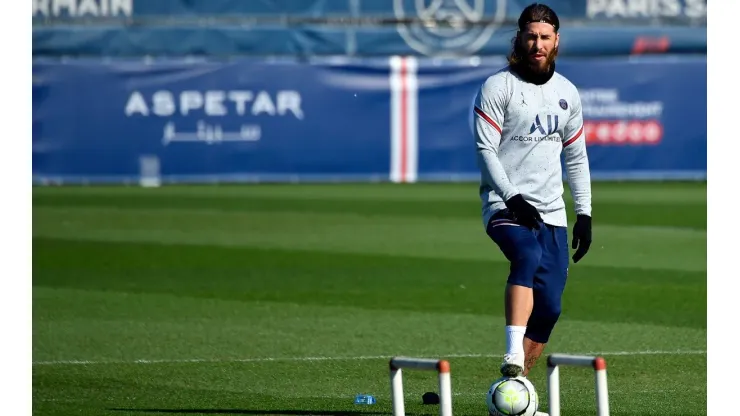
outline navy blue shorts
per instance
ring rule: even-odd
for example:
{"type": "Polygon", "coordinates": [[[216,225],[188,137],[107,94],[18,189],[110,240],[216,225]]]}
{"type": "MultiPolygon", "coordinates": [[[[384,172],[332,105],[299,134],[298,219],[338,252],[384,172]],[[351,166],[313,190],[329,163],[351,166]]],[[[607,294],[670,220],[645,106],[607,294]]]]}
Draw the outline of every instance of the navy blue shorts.
{"type": "Polygon", "coordinates": [[[494,215],[489,222],[486,231],[489,236],[498,246],[510,263],[510,271],[507,283],[533,288],[534,296],[534,304],[533,311],[527,326],[527,336],[535,342],[547,342],[551,332],[561,313],[561,299],[566,285],[569,263],[569,257],[567,228],[540,223],[540,230],[531,230],[514,222],[507,211],[503,210],[494,215]]]}

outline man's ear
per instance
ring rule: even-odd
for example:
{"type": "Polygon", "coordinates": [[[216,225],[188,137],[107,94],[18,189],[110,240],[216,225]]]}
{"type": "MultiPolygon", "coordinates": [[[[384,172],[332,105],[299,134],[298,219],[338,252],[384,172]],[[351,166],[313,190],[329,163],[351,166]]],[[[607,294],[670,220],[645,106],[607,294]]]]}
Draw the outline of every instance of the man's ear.
{"type": "Polygon", "coordinates": [[[559,31],[557,34],[556,32],[556,37],[555,46],[556,48],[560,46],[559,45],[560,36],[559,31]]]}

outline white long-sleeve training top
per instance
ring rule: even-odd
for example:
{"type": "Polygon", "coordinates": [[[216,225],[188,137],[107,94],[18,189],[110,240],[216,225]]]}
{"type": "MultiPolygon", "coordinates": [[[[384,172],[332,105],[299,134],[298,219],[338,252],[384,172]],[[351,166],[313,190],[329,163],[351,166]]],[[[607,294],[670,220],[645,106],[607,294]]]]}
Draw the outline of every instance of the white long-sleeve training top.
{"type": "Polygon", "coordinates": [[[556,72],[542,85],[527,82],[507,66],[489,77],[482,85],[475,99],[473,132],[476,143],[478,165],[481,171],[480,195],[482,203],[482,216],[484,227],[495,212],[506,207],[504,201],[519,193],[539,211],[545,223],[556,226],[567,226],[567,218],[563,196],[564,190],[560,156],[563,152],[567,176],[577,214],[591,215],[591,185],[580,97],[577,89],[568,79],[556,72]]]}

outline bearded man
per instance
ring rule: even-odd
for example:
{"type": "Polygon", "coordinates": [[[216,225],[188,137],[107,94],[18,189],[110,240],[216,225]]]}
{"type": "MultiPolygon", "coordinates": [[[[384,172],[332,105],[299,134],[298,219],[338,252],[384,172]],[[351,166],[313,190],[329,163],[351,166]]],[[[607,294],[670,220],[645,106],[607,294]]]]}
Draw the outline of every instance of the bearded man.
{"type": "Polygon", "coordinates": [[[591,183],[580,97],[577,88],[555,69],[560,39],[558,16],[549,6],[535,3],[525,8],[519,17],[517,34],[513,41],[508,65],[486,79],[475,99],[473,135],[475,139],[478,165],[481,172],[480,194],[484,229],[510,263],[510,272],[507,278],[504,307],[506,349],[500,369],[504,376],[526,376],[542,353],[561,312],[561,300],[568,274],[569,260],[566,207],[562,196],[564,192],[561,158],[562,153],[576,215],[572,243],[574,264],[579,262],[588,251],[591,244],[591,183]]]}

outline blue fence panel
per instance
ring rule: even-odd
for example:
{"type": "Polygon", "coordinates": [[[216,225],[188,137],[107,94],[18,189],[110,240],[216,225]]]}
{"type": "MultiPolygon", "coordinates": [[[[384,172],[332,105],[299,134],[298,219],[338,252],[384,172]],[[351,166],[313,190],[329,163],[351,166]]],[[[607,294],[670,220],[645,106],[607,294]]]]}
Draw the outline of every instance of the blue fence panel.
{"type": "MultiPolygon", "coordinates": [[[[581,59],[559,59],[557,69],[578,87],[582,101],[590,164],[595,179],[706,179],[707,156],[706,109],[706,57],[581,59]]],[[[500,60],[492,60],[477,67],[440,68],[421,66],[419,70],[419,179],[477,178],[479,174],[476,166],[471,139],[472,102],[479,86],[494,69],[506,64],[500,60]]]]}
{"type": "MultiPolygon", "coordinates": [[[[408,177],[423,180],[478,179],[469,124],[473,95],[487,76],[505,63],[501,59],[436,61],[431,59],[407,60],[408,65],[394,73],[387,59],[307,60],[151,61],[36,60],[34,64],[33,109],[33,172],[35,181],[137,181],[145,160],[157,159],[163,180],[374,180],[390,178],[397,155],[393,140],[403,140],[401,170],[417,170],[408,177]]],[[[673,56],[656,58],[559,59],[558,70],[578,85],[582,97],[591,166],[595,178],[706,178],[706,57],[673,56]]]]}
{"type": "Polygon", "coordinates": [[[591,162],[600,177],[615,178],[635,177],[650,178],[705,178],[707,165],[707,57],[684,58],[674,61],[662,59],[644,59],[637,61],[607,59],[594,62],[578,61],[569,62],[563,69],[579,86],[587,119],[586,130],[591,145],[589,151],[591,162]]]}
{"type": "MultiPolygon", "coordinates": [[[[503,27],[491,31],[471,30],[452,36],[440,36],[422,31],[389,26],[369,28],[351,28],[311,25],[292,28],[264,25],[247,29],[234,23],[211,26],[149,26],[135,27],[87,26],[61,26],[35,27],[33,33],[33,54],[37,56],[185,56],[189,55],[234,56],[254,55],[261,56],[283,55],[292,56],[337,55],[375,56],[396,54],[411,55],[506,55],[510,50],[515,28],[503,27]]],[[[686,54],[707,53],[706,27],[588,27],[566,27],[561,30],[562,43],[559,56],[588,56],[593,57],[647,53],[686,54]]]]}
{"type": "MultiPolygon", "coordinates": [[[[38,56],[172,56],[195,55],[338,55],[371,56],[394,54],[435,55],[499,55],[508,53],[518,15],[530,0],[447,0],[439,1],[397,0],[265,0],[255,1],[233,0],[159,0],[155,1],[111,0],[51,0],[34,2],[33,53],[38,56]],[[402,19],[400,24],[376,22],[372,24],[344,23],[320,24],[316,21],[288,21],[284,19],[318,19],[331,17],[387,19],[402,19]],[[475,23],[471,26],[451,28],[410,23],[408,19],[435,19],[444,21],[475,23]]],[[[639,0],[553,0],[547,3],[555,8],[562,21],[562,56],[597,56],[639,53],[706,53],[706,0],[677,0],[654,2],[639,0]],[[654,24],[654,18],[663,19],[671,24],[654,24]]]]}
{"type": "Polygon", "coordinates": [[[175,180],[248,179],[289,179],[293,176],[308,177],[336,177],[365,179],[375,176],[387,176],[389,160],[389,92],[386,66],[361,65],[306,64],[256,61],[235,63],[217,62],[184,63],[180,62],[108,62],[73,61],[67,63],[37,62],[34,66],[33,111],[33,172],[37,178],[72,180],[134,180],[139,176],[141,156],[155,156],[160,160],[162,176],[175,180]]]}

